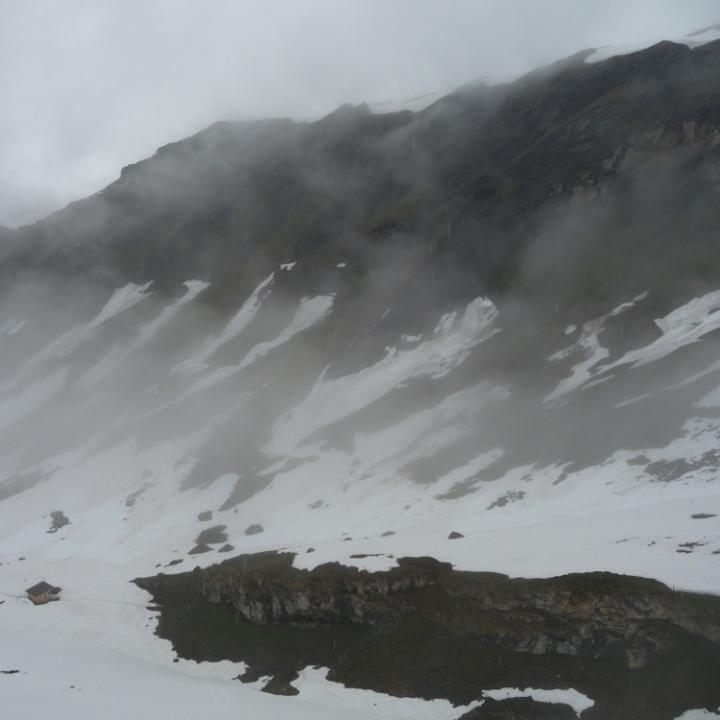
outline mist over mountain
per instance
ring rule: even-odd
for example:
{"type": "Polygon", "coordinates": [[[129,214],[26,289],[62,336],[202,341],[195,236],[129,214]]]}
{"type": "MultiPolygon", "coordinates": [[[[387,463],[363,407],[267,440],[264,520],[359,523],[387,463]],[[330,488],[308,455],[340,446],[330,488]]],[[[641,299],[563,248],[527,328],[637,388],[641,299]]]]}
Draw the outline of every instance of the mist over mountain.
{"type": "Polygon", "coordinates": [[[159,717],[198,712],[209,693],[217,718],[245,711],[257,717],[520,718],[561,717],[670,720],[720,717],[720,494],[718,483],[720,418],[720,30],[715,26],[635,51],[589,49],[505,83],[478,81],[396,111],[346,104],[315,122],[280,119],[217,123],[128,167],[105,189],[27,226],[0,230],[0,582],[0,622],[11,641],[0,645],[0,670],[23,671],[2,681],[16,715],[36,690],[65,717],[159,717]],[[64,587],[62,601],[40,608],[15,595],[42,578],[64,587]],[[67,654],[62,683],[88,692],[71,696],[48,683],[67,654]],[[122,705],[127,682],[141,687],[136,704],[122,705]],[[153,697],[171,698],[168,712],[152,709],[153,697]],[[160,614],[148,619],[149,592],[160,614]]]}

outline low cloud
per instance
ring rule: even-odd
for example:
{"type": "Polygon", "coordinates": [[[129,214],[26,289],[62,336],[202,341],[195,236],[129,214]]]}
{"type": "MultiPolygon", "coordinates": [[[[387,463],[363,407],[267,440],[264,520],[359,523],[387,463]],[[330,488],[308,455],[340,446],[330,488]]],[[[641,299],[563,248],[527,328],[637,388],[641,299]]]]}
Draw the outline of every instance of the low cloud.
{"type": "Polygon", "coordinates": [[[190,0],[86,0],[70,3],[0,0],[0,95],[4,107],[0,120],[0,224],[15,226],[35,220],[71,201],[97,191],[117,177],[121,167],[153,153],[158,146],[192,133],[217,120],[277,116],[316,118],[344,102],[403,100],[426,92],[444,92],[476,78],[512,76],[586,47],[678,36],[718,20],[715,0],[640,0],[594,4],[563,0],[543,4],[530,0],[457,0],[450,5],[437,0],[374,0],[250,1],[216,0],[211,4],[190,0]]]}

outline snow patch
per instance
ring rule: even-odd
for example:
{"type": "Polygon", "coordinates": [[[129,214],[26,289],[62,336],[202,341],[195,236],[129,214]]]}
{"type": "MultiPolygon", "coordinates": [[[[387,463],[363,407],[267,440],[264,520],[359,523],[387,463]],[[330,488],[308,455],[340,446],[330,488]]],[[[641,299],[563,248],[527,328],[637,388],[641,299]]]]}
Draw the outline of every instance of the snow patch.
{"type": "Polygon", "coordinates": [[[239,364],[219,368],[195,384],[178,399],[182,399],[197,392],[207,389],[240,372],[260,360],[276,348],[286,343],[298,334],[320,322],[330,313],[334,300],[333,296],[319,296],[312,298],[303,298],[292,320],[274,339],[260,343],[247,352],[239,364]]]}
{"type": "Polygon", "coordinates": [[[182,307],[193,300],[204,290],[208,287],[209,283],[197,280],[193,280],[183,283],[187,289],[186,293],[173,303],[164,308],[158,316],[141,328],[135,340],[128,347],[115,346],[93,367],[77,380],[76,384],[86,387],[90,387],[117,370],[127,358],[154,338],[161,328],[166,325],[179,311],[182,307]]]}
{"type": "Polygon", "coordinates": [[[602,370],[607,371],[618,366],[629,364],[636,368],[660,360],[680,348],[696,342],[703,336],[720,328],[720,289],[697,298],[674,310],[666,316],[654,321],[663,334],[647,346],[628,352],[619,359],[609,365],[603,366],[602,370]]]}
{"type": "Polygon", "coordinates": [[[342,713],[352,710],[362,711],[371,709],[373,717],[394,720],[454,720],[482,703],[476,702],[466,706],[453,706],[448,700],[425,700],[417,698],[400,698],[385,694],[368,690],[346,688],[342,685],[327,680],[328,668],[314,668],[308,667],[301,671],[298,678],[291,683],[300,693],[302,699],[342,713]]]}
{"type": "Polygon", "coordinates": [[[238,336],[250,323],[259,309],[263,292],[270,286],[274,279],[274,273],[271,273],[263,282],[259,284],[247,300],[219,333],[210,337],[191,357],[173,367],[173,373],[180,375],[187,375],[194,374],[206,368],[209,360],[217,351],[221,347],[238,336]]]}
{"type": "Polygon", "coordinates": [[[717,712],[712,712],[706,709],[698,709],[688,710],[674,720],[720,720],[720,706],[717,712]]]}
{"type": "Polygon", "coordinates": [[[293,409],[281,416],[274,426],[272,437],[265,447],[268,452],[277,455],[289,454],[307,437],[319,429],[332,424],[370,405],[395,388],[404,386],[411,380],[424,377],[441,378],[462,363],[473,349],[498,331],[493,326],[498,311],[489,300],[478,298],[469,304],[459,319],[456,312],[444,316],[438,324],[433,338],[407,350],[388,349],[385,357],[375,364],[355,374],[327,381],[325,370],[319,377],[307,397],[293,409]]]}
{"type": "Polygon", "coordinates": [[[502,688],[495,690],[485,690],[482,694],[495,700],[503,700],[521,697],[529,697],[537,702],[561,704],[565,704],[571,707],[579,717],[581,713],[593,706],[595,702],[578,691],[571,688],[567,689],[556,689],[552,690],[528,688],[523,689],[515,688],[502,688]]]}
{"type": "Polygon", "coordinates": [[[140,285],[130,284],[114,291],[111,297],[96,316],[91,320],[68,331],[51,342],[27,361],[18,371],[14,379],[3,388],[14,385],[26,378],[41,365],[49,360],[56,358],[65,358],[74,350],[76,346],[92,337],[100,327],[114,317],[131,308],[145,298],[146,291],[151,283],[140,285]]]}
{"type": "Polygon", "coordinates": [[[68,367],[61,367],[52,374],[36,382],[26,386],[14,397],[0,401],[0,432],[22,419],[30,415],[45,404],[63,388],[69,372],[68,367]]]}

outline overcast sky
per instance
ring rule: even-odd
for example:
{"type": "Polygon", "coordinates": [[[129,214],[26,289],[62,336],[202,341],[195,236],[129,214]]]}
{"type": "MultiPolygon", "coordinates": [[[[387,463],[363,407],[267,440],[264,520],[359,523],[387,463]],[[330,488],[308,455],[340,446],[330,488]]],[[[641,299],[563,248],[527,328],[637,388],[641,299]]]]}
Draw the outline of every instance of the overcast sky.
{"type": "Polygon", "coordinates": [[[74,200],[99,190],[117,177],[122,166],[152,154],[159,145],[186,136],[217,120],[271,116],[318,117],[342,103],[407,98],[426,92],[450,89],[478,77],[513,75],[587,47],[676,37],[720,21],[719,0],[0,0],[0,224],[15,226],[33,220],[74,200]]]}

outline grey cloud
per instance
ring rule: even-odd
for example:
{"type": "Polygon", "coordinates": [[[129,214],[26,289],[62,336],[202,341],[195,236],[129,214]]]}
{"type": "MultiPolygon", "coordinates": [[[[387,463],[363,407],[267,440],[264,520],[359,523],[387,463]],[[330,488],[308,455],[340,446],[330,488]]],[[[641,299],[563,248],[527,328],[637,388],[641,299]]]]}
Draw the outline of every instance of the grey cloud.
{"type": "Polygon", "coordinates": [[[432,91],[445,91],[477,78],[511,76],[587,47],[675,37],[720,20],[716,0],[610,0],[600,3],[571,0],[320,0],[77,0],[60,3],[47,0],[0,0],[0,98],[0,223],[19,226],[99,189],[116,178],[122,166],[148,155],[161,145],[194,132],[216,120],[278,116],[314,119],[344,102],[397,100],[432,91]]]}

